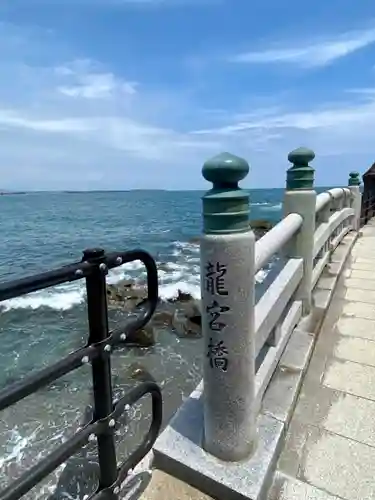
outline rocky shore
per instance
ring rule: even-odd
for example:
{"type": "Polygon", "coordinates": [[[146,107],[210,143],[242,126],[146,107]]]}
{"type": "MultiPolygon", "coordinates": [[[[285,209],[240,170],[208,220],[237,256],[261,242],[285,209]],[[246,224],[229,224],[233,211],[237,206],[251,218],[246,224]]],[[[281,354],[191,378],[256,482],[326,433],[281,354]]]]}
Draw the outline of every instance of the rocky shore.
{"type": "MultiPolygon", "coordinates": [[[[160,300],[155,313],[151,321],[143,329],[139,330],[128,336],[125,342],[128,345],[133,345],[139,347],[149,347],[155,344],[156,340],[156,336],[155,332],[157,328],[171,328],[179,337],[199,337],[201,334],[201,318],[199,301],[195,300],[191,295],[179,291],[176,297],[167,301],[160,300]]],[[[147,296],[147,287],[129,280],[123,280],[114,285],[107,285],[107,294],[108,304],[110,308],[122,309],[126,315],[135,310],[147,296]]]]}
{"type": "MultiPolygon", "coordinates": [[[[151,321],[143,329],[139,330],[128,336],[124,342],[129,346],[142,347],[146,348],[154,345],[157,341],[156,337],[158,329],[163,328],[171,329],[173,333],[182,338],[196,338],[201,336],[201,320],[200,301],[195,299],[189,294],[178,290],[176,297],[165,301],[160,300],[155,313],[151,321]]],[[[126,315],[135,310],[147,296],[147,286],[131,280],[125,279],[115,284],[107,284],[107,297],[109,307],[123,310],[126,315]]],[[[252,228],[254,229],[257,239],[270,229],[272,228],[272,224],[266,220],[257,220],[251,222],[252,228]]],[[[199,245],[199,237],[190,240],[190,243],[199,245]]],[[[159,264],[159,268],[163,268],[163,264],[159,264]]]]}

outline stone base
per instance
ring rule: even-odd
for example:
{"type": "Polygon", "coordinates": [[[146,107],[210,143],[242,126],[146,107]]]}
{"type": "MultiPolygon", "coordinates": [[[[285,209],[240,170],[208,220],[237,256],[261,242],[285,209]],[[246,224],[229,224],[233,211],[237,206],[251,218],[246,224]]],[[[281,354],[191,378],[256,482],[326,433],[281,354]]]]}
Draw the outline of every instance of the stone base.
{"type": "Polygon", "coordinates": [[[188,483],[203,492],[219,500],[264,500],[271,483],[276,463],[296,402],[303,376],[310,358],[314,342],[314,336],[307,332],[302,332],[297,329],[293,333],[267,389],[263,401],[260,415],[257,423],[258,435],[257,447],[254,454],[249,460],[238,463],[223,462],[207,454],[202,448],[203,411],[202,398],[203,385],[202,381],[181,408],[154,445],[154,467],[162,470],[188,483]]]}
{"type": "Polygon", "coordinates": [[[223,462],[206,453],[201,447],[203,423],[203,410],[201,385],[185,403],[155,444],[154,449],[154,466],[182,480],[215,498],[229,500],[259,500],[263,498],[271,483],[275,464],[284,435],[284,424],[270,416],[260,415],[258,423],[258,437],[257,446],[254,454],[250,459],[237,463],[223,462]]]}

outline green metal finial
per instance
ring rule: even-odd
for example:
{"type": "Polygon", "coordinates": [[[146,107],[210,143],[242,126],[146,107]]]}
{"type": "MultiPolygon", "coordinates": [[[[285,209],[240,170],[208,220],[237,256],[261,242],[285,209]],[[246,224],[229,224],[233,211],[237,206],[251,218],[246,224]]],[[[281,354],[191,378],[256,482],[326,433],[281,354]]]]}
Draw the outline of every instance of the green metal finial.
{"type": "Polygon", "coordinates": [[[249,171],[249,165],[246,160],[229,153],[222,153],[206,161],[202,170],[203,177],[208,181],[213,183],[213,188],[203,196],[203,204],[204,232],[217,234],[226,233],[234,233],[248,230],[250,226],[249,223],[249,195],[247,191],[239,188],[238,182],[245,178],[249,171]]]}
{"type": "Polygon", "coordinates": [[[289,153],[288,157],[288,161],[294,165],[287,170],[287,185],[286,183],[287,190],[309,190],[313,189],[314,183],[314,169],[309,164],[315,157],[315,153],[309,149],[301,147],[289,153]]]}
{"type": "Polygon", "coordinates": [[[349,178],[348,185],[351,186],[360,186],[361,184],[360,174],[357,172],[350,172],[349,174],[349,178]]]}

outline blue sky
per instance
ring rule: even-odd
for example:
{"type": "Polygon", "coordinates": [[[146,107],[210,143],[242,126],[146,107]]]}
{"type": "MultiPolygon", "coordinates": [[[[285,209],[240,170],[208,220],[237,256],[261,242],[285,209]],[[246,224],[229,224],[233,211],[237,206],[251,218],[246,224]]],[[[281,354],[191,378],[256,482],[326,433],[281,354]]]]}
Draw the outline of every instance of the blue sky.
{"type": "Polygon", "coordinates": [[[317,0],[313,2],[262,0],[0,0],[0,187],[10,189],[130,189],[137,188],[200,189],[208,186],[201,176],[202,163],[211,156],[225,150],[245,157],[251,165],[251,172],[244,185],[248,187],[284,187],[288,151],[303,145],[315,150],[316,183],[320,185],[346,184],[349,170],[365,171],[375,160],[375,0],[317,0]]]}

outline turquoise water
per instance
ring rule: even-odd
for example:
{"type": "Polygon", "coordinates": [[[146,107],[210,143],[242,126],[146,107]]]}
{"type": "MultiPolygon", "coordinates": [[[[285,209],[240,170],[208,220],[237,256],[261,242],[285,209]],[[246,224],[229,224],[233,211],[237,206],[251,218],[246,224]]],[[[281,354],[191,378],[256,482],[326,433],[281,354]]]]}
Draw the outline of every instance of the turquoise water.
{"type": "MultiPolygon", "coordinates": [[[[162,267],[159,272],[160,294],[163,299],[173,297],[179,289],[199,298],[199,248],[192,241],[201,231],[201,192],[134,191],[129,192],[53,193],[38,193],[0,197],[3,228],[0,244],[0,279],[4,281],[43,271],[79,260],[83,249],[101,246],[108,250],[125,250],[138,247],[148,250],[162,267]]],[[[83,345],[87,337],[87,327],[84,297],[84,282],[81,281],[7,301],[0,305],[1,348],[0,353],[0,388],[56,360],[83,345]]],[[[88,366],[65,377],[3,413],[0,420],[0,488],[18,475],[74,431],[89,400],[90,372],[88,366]]],[[[178,339],[172,331],[162,330],[157,332],[157,345],[149,349],[121,349],[113,355],[114,385],[119,392],[132,385],[128,377],[129,364],[139,362],[148,368],[163,387],[166,421],[201,378],[201,339],[178,339]]],[[[148,425],[149,406],[146,402],[135,406],[131,412],[128,427],[118,435],[120,460],[137,444],[148,425]]],[[[283,190],[251,190],[251,218],[276,221],[280,218],[283,190]]],[[[144,277],[142,266],[136,261],[110,273],[108,280],[113,283],[125,277],[138,279],[144,277]]],[[[47,499],[55,480],[53,475],[45,484],[42,490],[36,489],[25,498],[47,499]]],[[[110,310],[110,326],[119,325],[124,318],[120,311],[110,310]]],[[[256,276],[260,286],[269,271],[268,267],[256,276]]]]}

